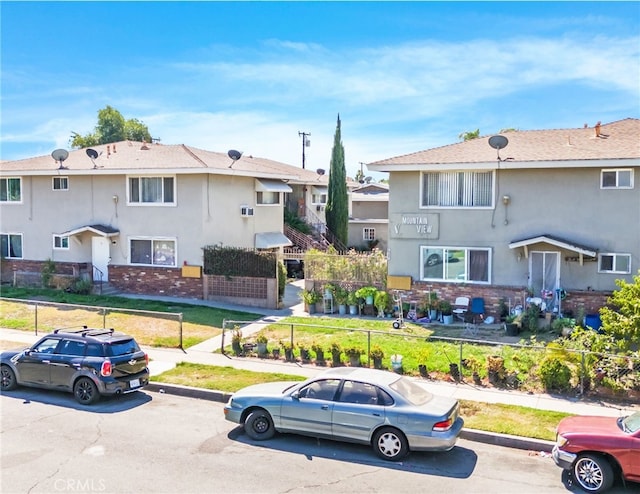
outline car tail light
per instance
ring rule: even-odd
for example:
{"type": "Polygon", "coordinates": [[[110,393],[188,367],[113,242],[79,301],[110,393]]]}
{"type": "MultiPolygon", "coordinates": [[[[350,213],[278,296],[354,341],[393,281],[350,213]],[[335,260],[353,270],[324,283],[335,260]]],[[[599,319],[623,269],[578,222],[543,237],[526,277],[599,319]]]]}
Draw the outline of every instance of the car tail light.
{"type": "Polygon", "coordinates": [[[103,362],[101,366],[101,370],[100,372],[101,376],[106,377],[110,376],[112,373],[112,365],[110,361],[108,360],[103,361],[103,362]]]}
{"type": "Polygon", "coordinates": [[[149,357],[147,353],[143,354],[145,355],[145,361],[147,367],[149,364],[149,357]]]}
{"type": "Polygon", "coordinates": [[[453,422],[452,418],[448,418],[447,420],[435,423],[432,429],[435,431],[442,432],[449,430],[452,426],[453,422]]]}

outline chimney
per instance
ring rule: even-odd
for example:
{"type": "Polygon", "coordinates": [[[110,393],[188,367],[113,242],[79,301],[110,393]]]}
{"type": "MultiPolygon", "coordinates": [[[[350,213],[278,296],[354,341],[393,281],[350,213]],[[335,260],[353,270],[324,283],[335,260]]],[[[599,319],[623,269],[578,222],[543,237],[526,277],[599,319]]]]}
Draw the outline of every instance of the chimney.
{"type": "Polygon", "coordinates": [[[601,123],[602,122],[598,121],[595,126],[595,133],[596,137],[600,137],[601,133],[601,123]]]}

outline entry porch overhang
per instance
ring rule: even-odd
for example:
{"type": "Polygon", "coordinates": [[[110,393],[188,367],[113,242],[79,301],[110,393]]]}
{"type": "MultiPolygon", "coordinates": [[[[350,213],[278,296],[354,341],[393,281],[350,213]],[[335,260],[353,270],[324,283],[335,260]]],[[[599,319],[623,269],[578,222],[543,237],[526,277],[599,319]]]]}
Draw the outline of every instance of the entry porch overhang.
{"type": "Polygon", "coordinates": [[[263,233],[259,233],[255,234],[255,248],[260,249],[268,249],[280,247],[285,246],[289,246],[293,245],[290,239],[280,232],[267,232],[263,233]]]}
{"type": "Polygon", "coordinates": [[[109,226],[98,224],[92,225],[86,225],[60,234],[60,236],[68,236],[68,237],[84,233],[85,232],[89,232],[99,236],[106,237],[108,238],[118,236],[120,232],[116,229],[109,226]]]}
{"type": "Polygon", "coordinates": [[[590,247],[578,244],[569,240],[546,234],[536,236],[510,242],[509,244],[509,248],[514,249],[522,247],[524,251],[525,258],[529,258],[529,249],[531,245],[543,243],[567,250],[575,252],[578,254],[578,258],[580,265],[583,265],[585,257],[595,258],[597,254],[597,249],[590,247]]]}

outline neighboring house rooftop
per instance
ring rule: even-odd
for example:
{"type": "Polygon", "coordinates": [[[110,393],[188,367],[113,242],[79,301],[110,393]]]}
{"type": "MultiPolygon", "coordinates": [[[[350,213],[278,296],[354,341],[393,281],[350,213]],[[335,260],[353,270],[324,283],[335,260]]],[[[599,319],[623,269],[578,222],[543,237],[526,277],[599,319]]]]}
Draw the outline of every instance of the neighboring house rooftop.
{"type": "Polygon", "coordinates": [[[407,171],[424,169],[424,165],[436,165],[442,169],[467,169],[497,167],[499,154],[499,168],[542,168],[564,166],[585,166],[585,161],[593,160],[593,166],[601,166],[601,160],[632,160],[629,166],[638,166],[640,162],[640,119],[628,118],[616,122],[588,127],[569,129],[537,130],[516,130],[502,133],[508,140],[508,145],[498,151],[489,145],[490,135],[458,143],[395,157],[367,164],[368,169],[375,171],[407,171]]]}

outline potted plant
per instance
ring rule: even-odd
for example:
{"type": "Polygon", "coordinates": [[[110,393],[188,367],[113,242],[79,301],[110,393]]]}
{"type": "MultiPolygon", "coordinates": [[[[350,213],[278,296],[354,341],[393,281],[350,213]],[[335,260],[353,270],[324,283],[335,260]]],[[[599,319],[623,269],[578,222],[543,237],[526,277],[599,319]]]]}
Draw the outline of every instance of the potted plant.
{"type": "Polygon", "coordinates": [[[438,296],[436,292],[429,292],[429,317],[432,322],[438,320],[439,303],[438,296]]]}
{"type": "Polygon", "coordinates": [[[336,286],[334,293],[334,298],[338,306],[338,310],[340,315],[345,315],[347,306],[348,299],[350,294],[348,290],[340,286],[336,286]]]}
{"type": "Polygon", "coordinates": [[[364,353],[362,349],[355,347],[352,347],[345,349],[344,353],[350,360],[350,366],[355,367],[360,367],[360,356],[364,353]]]}
{"type": "Polygon", "coordinates": [[[382,369],[382,360],[384,357],[384,353],[381,347],[376,345],[371,348],[369,355],[373,362],[374,369],[382,369]]]}
{"type": "Polygon", "coordinates": [[[453,324],[453,310],[452,305],[449,301],[445,300],[441,300],[439,304],[439,309],[442,315],[444,324],[453,324]]]}
{"type": "Polygon", "coordinates": [[[301,293],[301,299],[305,302],[309,314],[314,314],[316,311],[316,304],[320,299],[320,293],[313,289],[304,289],[301,293]]]}
{"type": "Polygon", "coordinates": [[[504,358],[500,356],[493,356],[489,355],[487,358],[487,367],[489,382],[494,385],[502,384],[506,376],[506,370],[504,362],[504,358]]]}
{"type": "Polygon", "coordinates": [[[294,361],[293,348],[292,344],[288,342],[284,342],[280,341],[280,346],[283,348],[285,356],[285,360],[288,362],[292,362],[294,361]]]}
{"type": "Polygon", "coordinates": [[[355,292],[357,297],[364,299],[367,305],[374,305],[374,297],[378,289],[373,286],[365,286],[360,288],[355,292]]]}
{"type": "Polygon", "coordinates": [[[384,318],[385,311],[388,307],[390,303],[390,298],[389,294],[385,291],[376,291],[374,298],[374,303],[376,308],[378,312],[378,317],[384,318]]]}
{"type": "Polygon", "coordinates": [[[310,360],[309,349],[306,345],[305,343],[298,343],[298,347],[300,351],[300,357],[301,361],[305,362],[309,362],[310,360]]]}
{"type": "Polygon", "coordinates": [[[312,350],[316,355],[316,365],[320,365],[322,366],[326,365],[323,347],[317,343],[314,343],[311,348],[312,350]]]}
{"type": "Polygon", "coordinates": [[[330,350],[332,357],[332,367],[336,367],[341,365],[341,356],[342,350],[340,344],[337,342],[332,342],[330,346],[330,350]]]}
{"type": "Polygon", "coordinates": [[[568,336],[573,330],[576,324],[575,319],[564,317],[558,317],[552,322],[551,327],[552,330],[563,336],[568,336]]]}
{"type": "Polygon", "coordinates": [[[505,320],[505,331],[507,336],[517,336],[519,332],[519,326],[517,321],[520,316],[514,315],[508,315],[505,320]]]}
{"type": "Polygon", "coordinates": [[[472,355],[466,359],[466,365],[472,372],[472,377],[474,384],[479,385],[481,384],[481,378],[479,373],[482,367],[482,363],[479,359],[472,355]]]}
{"type": "Polygon", "coordinates": [[[267,355],[267,346],[268,340],[266,336],[265,335],[261,333],[256,338],[256,339],[258,354],[261,358],[267,355]]]}
{"type": "Polygon", "coordinates": [[[350,291],[348,294],[347,303],[349,306],[349,311],[350,315],[358,315],[359,300],[358,296],[357,296],[355,291],[350,291]]]}

